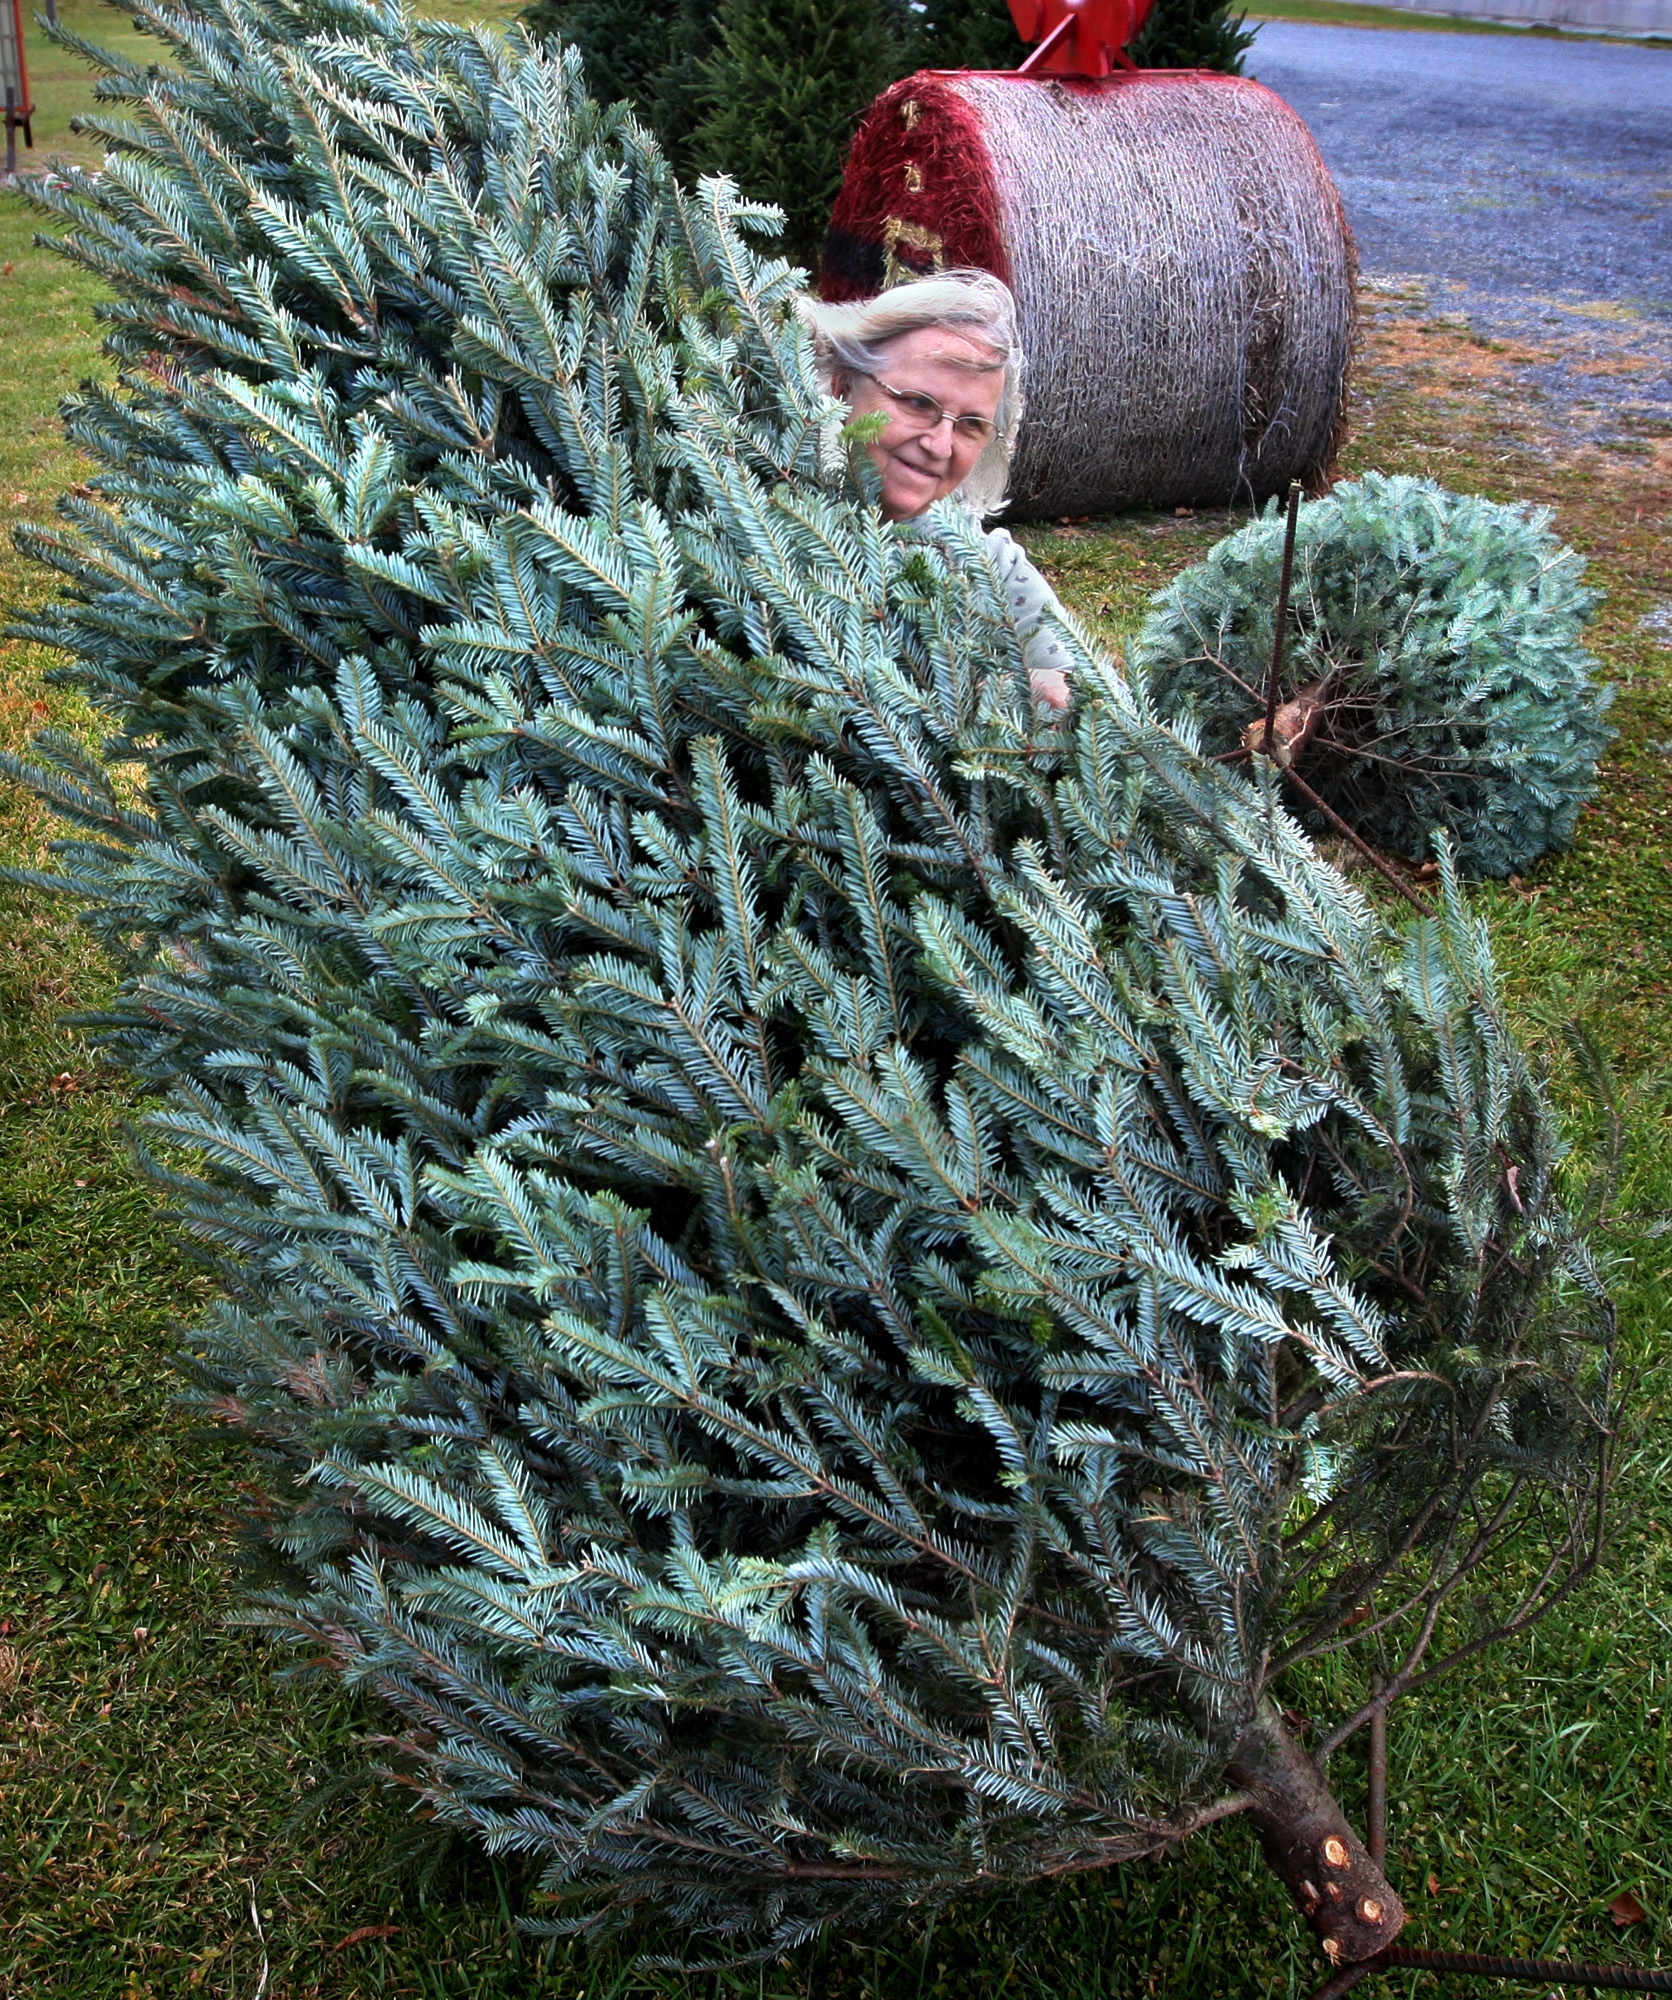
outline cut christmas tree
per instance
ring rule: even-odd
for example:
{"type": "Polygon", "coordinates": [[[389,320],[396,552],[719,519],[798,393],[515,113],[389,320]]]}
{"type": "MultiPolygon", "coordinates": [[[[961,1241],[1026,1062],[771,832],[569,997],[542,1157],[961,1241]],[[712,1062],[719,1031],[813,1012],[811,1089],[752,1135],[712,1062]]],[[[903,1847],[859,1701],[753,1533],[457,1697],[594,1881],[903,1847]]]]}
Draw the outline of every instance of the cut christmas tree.
{"type": "MultiPolygon", "coordinates": [[[[577,62],[346,0],[209,0],[142,13],[167,61],[109,72],[108,164],[42,189],[71,256],[109,279],[115,383],[82,392],[69,427],[98,470],[31,545],[65,587],[34,625],[105,720],[102,746],[48,738],[33,782],[73,824],[60,876],[125,972],[98,1025],[110,1055],[167,1097],[143,1156],[223,1291],[191,1344],[204,1405],[249,1437],[268,1480],[266,1626],[380,1704],[389,1753],[440,1820],[537,1862],[561,1923],[663,1914],[734,1951],[780,1949],[832,1922],[1151,1852],[1244,1809],[1333,1958],[1360,1960],[1398,1931],[1401,1909],[1282,1713],[1298,1670],[1352,1647],[1373,1649],[1385,1702],[1536,1616],[1593,1561],[1616,1415],[1609,1306],[1561,1193],[1574,1166],[1499,996],[1486,935],[1449,878],[1440,915],[1396,929],[1314,851],[1275,793],[1203,758],[1076,629],[1073,718],[1043,726],[978,535],[955,506],[891,527],[815,378],[787,267],[724,180],[682,191],[638,126],[585,100],[577,62]]],[[[1318,1725],[1327,1750],[1367,1719],[1358,1702],[1318,1725]]]]}
{"type": "Polygon", "coordinates": [[[1570,845],[1581,808],[1596,794],[1598,760],[1613,734],[1604,719],[1613,697],[1581,639],[1595,597],[1583,584],[1584,559],[1549,533],[1548,514],[1449,492],[1431,481],[1370,474],[1298,509],[1292,546],[1292,577],[1276,688],[1271,675],[1286,529],[1274,505],[1159,592],[1131,658],[1163,711],[1193,718],[1210,756],[1272,755],[1302,817],[1320,833],[1344,826],[1371,845],[1424,862],[1437,838],[1448,843],[1467,874],[1504,877],[1570,845]]]}

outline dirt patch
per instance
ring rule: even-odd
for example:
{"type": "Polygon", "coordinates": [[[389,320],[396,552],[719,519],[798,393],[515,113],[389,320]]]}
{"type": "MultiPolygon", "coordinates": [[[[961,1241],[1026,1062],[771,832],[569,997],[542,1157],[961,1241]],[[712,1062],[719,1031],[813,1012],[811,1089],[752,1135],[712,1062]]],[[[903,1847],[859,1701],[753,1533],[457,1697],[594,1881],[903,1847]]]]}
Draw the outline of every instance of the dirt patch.
{"type": "Polygon", "coordinates": [[[1361,364],[1419,381],[1505,391],[1496,412],[1513,419],[1510,430],[1532,423],[1554,448],[1629,447],[1659,432],[1672,432],[1672,322],[1609,302],[1540,296],[1515,299],[1471,295],[1464,286],[1413,275],[1370,277],[1361,292],[1361,364]]]}

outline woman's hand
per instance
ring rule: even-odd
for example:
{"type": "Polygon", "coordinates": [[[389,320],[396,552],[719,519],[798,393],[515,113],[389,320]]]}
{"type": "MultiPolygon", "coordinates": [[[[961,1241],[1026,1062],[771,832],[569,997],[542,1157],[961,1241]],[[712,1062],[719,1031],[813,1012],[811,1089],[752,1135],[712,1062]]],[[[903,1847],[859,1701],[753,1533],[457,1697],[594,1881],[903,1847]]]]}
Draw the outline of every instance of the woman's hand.
{"type": "Polygon", "coordinates": [[[1068,709],[1071,700],[1067,673],[1059,669],[1035,669],[1030,672],[1031,692],[1036,703],[1055,712],[1062,712],[1068,709]]]}

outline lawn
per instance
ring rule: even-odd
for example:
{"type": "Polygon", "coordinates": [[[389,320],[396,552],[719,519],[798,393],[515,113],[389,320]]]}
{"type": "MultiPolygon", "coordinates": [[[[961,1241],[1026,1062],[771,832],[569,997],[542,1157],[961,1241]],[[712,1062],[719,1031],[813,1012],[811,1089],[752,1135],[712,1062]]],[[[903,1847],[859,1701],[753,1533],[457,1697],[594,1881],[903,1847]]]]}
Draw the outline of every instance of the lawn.
{"type": "Polygon", "coordinates": [[[1254,21],[1271,20],[1404,31],[1424,30],[1455,33],[1596,40],[1607,37],[1578,35],[1560,29],[1424,13],[1399,7],[1358,4],[1356,0],[1258,0],[1248,7],[1248,18],[1254,21]]]}
{"type": "MultiPolygon", "coordinates": [[[[1165,1861],[972,1905],[883,1935],[841,1939],[768,1969],[690,1979],[637,1975],[624,1956],[531,1945],[514,1930],[524,1880],[463,1853],[415,1848],[401,1803],[357,1778],[376,1718],[317,1685],[280,1678],[284,1662],[236,1627],[236,1515],[248,1472],[239,1455],[191,1428],[172,1402],[169,1351],[203,1294],[126,1168],[121,1131],[136,1104],[57,1018],[98,998],[102,973],[67,910],[34,890],[0,890],[0,2000],[163,2000],[189,1994],[271,2000],[382,1995],[717,2000],[727,1995],[1200,2000],[1306,1995],[1323,1975],[1307,1935],[1272,1887],[1246,1826],[1233,1821],[1165,1861]]],[[[1672,493],[1672,437],[1629,425],[1613,446],[1575,445],[1525,380],[1537,353],[1481,342],[1414,301],[1370,300],[1348,464],[1432,473],[1452,485],[1550,505],[1608,593],[1595,641],[1617,685],[1620,739],[1576,849],[1520,888],[1483,891],[1515,991],[1530,1011],[1555,990],[1585,1013],[1637,1089],[1626,1178],[1607,1230],[1629,1353],[1644,1371],[1617,1511],[1619,1531],[1603,1575],[1534,1634],[1393,1716],[1391,1871],[1412,1907],[1411,1941],[1642,1962],[1672,1959],[1672,1832],[1667,1763],[1672,1694],[1672,1445],[1662,1304],[1672,1255],[1672,1150],[1666,1126],[1672,968],[1672,651],[1663,612],[1672,493]],[[1617,1933],[1606,1904],[1629,1887],[1650,1920],[1617,1933]]],[[[9,200],[0,221],[0,515],[38,518],[78,472],[56,435],[54,399],[97,361],[92,288],[30,243],[32,219],[9,200]]],[[[1227,529],[1222,514],[1039,526],[1026,537],[1072,602],[1119,637],[1153,590],[1227,529]]],[[[0,741],[17,748],[42,720],[86,722],[36,650],[0,645],[0,741]]],[[[67,59],[37,55],[38,139],[57,147],[86,88],[67,59]]],[[[38,863],[50,830],[27,798],[10,792],[0,830],[7,860],[38,863]]],[[[7,546],[0,550],[0,600],[14,612],[45,585],[7,546]]],[[[1362,1754],[1350,1745],[1332,1773],[1349,1810],[1362,1803],[1362,1754]]],[[[1359,1988],[1366,1997],[1442,1990],[1405,1974],[1359,1988]]],[[[66,0],[65,19],[93,28],[91,0],[66,0]]]]}

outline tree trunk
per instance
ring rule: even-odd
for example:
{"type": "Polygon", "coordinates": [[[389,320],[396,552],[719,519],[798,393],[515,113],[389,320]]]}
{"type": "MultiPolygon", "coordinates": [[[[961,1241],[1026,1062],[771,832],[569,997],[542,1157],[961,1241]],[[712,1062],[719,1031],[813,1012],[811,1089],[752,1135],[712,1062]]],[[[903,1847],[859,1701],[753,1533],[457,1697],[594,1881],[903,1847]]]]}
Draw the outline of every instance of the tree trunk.
{"type": "Polygon", "coordinates": [[[1264,715],[1258,716],[1245,727],[1242,739],[1243,747],[1250,752],[1270,756],[1280,770],[1288,771],[1302,749],[1310,740],[1321,716],[1326,712],[1325,681],[1318,681],[1301,690],[1287,702],[1278,707],[1271,719],[1271,742],[1266,741],[1266,723],[1264,715]]]}
{"type": "Polygon", "coordinates": [[[1291,1736],[1276,1705],[1267,1698],[1235,1747],[1227,1775],[1250,1794],[1267,1861],[1291,1891],[1333,1964],[1346,1965],[1365,1960],[1392,1943],[1406,1922],[1401,1902],[1331,1796],[1322,1773],[1291,1736]]]}

